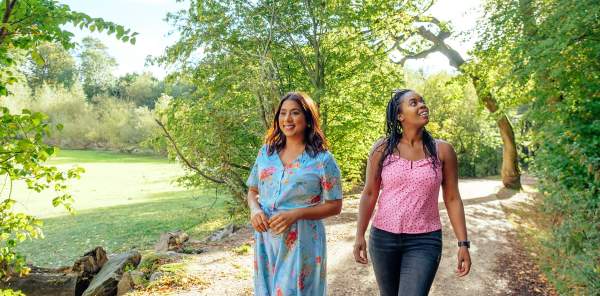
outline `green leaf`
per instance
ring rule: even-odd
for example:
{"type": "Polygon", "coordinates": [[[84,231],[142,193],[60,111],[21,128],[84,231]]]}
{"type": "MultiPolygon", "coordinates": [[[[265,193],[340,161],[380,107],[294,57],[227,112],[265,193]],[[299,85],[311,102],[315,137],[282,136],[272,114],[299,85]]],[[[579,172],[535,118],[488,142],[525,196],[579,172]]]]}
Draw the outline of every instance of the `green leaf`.
{"type": "Polygon", "coordinates": [[[125,33],[125,31],[123,27],[121,26],[116,26],[116,35],[117,39],[121,39],[122,37],[125,33]]]}
{"type": "Polygon", "coordinates": [[[45,61],[38,51],[34,50],[31,53],[32,60],[39,66],[43,66],[45,63],[45,61]]]}

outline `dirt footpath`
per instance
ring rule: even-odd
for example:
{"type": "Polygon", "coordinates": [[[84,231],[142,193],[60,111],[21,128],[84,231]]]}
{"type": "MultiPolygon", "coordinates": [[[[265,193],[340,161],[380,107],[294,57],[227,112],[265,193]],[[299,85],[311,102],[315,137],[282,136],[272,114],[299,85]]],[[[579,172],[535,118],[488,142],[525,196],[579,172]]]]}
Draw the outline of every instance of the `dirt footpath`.
{"type": "MultiPolygon", "coordinates": [[[[460,180],[460,189],[464,201],[468,232],[472,245],[470,250],[473,263],[471,273],[464,278],[457,278],[454,273],[457,264],[456,255],[457,249],[456,240],[443,204],[440,198],[440,214],[442,219],[444,244],[442,259],[430,295],[524,295],[546,295],[545,290],[528,291],[528,284],[515,283],[514,273],[524,274],[522,270],[514,270],[522,267],[531,269],[532,264],[508,264],[506,262],[527,260],[515,237],[514,230],[502,209],[503,206],[525,201],[531,197],[527,193],[503,190],[499,180],[460,180]]],[[[252,295],[252,251],[244,253],[240,247],[246,244],[252,245],[252,230],[243,229],[224,241],[211,245],[208,252],[195,256],[188,266],[188,272],[199,276],[208,282],[208,286],[195,288],[176,295],[252,295]]],[[[349,197],[344,200],[343,212],[338,216],[326,219],[328,258],[328,295],[379,295],[371,266],[365,266],[355,263],[352,253],[358,208],[358,197],[349,197]]],[[[529,277],[540,278],[539,273],[526,270],[529,277]]],[[[533,283],[538,279],[531,279],[533,283]]]]}

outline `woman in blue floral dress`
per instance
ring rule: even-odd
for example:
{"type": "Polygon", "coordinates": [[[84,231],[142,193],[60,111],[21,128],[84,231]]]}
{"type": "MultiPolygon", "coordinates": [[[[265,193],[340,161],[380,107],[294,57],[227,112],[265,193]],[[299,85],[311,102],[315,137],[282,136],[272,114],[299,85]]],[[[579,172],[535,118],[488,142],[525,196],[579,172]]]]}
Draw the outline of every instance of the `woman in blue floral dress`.
{"type": "Polygon", "coordinates": [[[321,219],[341,213],[342,197],[340,171],[332,155],[327,149],[326,140],[320,128],[317,107],[310,97],[303,93],[292,92],[285,95],[280,102],[271,127],[259,152],[247,182],[249,188],[247,200],[251,211],[251,222],[255,230],[254,284],[255,288],[255,295],[264,296],[312,295],[326,295],[326,242],[324,225],[321,219]]]}

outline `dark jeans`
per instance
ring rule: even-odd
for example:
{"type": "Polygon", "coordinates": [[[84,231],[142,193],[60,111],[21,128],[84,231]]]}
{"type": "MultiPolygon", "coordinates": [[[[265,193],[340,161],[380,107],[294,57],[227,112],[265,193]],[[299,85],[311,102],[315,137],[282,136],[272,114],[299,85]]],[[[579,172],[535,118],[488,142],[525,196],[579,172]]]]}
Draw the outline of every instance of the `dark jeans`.
{"type": "Polygon", "coordinates": [[[368,248],[373,265],[375,276],[382,296],[402,296],[427,295],[431,286],[439,265],[442,249],[442,237],[441,230],[427,233],[415,234],[394,234],[371,226],[368,248]]]}

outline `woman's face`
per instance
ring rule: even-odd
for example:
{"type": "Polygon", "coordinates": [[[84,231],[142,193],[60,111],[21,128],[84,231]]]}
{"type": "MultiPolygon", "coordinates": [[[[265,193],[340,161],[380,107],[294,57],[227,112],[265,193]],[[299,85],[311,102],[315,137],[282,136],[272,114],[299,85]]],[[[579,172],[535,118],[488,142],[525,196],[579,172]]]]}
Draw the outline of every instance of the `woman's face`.
{"type": "Polygon", "coordinates": [[[294,100],[290,99],[286,99],[283,103],[280,110],[278,121],[280,128],[286,137],[304,137],[304,132],[307,127],[306,118],[300,104],[294,100]]]}
{"type": "Polygon", "coordinates": [[[401,106],[401,111],[398,116],[398,118],[403,126],[410,125],[420,127],[425,126],[429,121],[429,110],[426,105],[424,99],[418,93],[411,91],[402,96],[401,106]]]}

